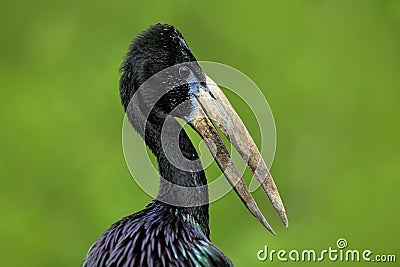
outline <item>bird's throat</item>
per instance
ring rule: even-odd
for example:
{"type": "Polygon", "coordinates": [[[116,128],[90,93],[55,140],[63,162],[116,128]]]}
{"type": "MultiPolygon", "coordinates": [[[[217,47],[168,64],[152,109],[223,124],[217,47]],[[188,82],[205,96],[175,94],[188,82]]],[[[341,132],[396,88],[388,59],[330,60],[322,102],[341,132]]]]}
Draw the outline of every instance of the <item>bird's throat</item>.
{"type": "Polygon", "coordinates": [[[208,190],[207,181],[197,152],[190,139],[177,120],[172,117],[155,118],[153,115],[150,120],[146,123],[144,139],[147,144],[157,158],[160,176],[160,180],[159,193],[156,200],[174,209],[179,209],[181,214],[193,219],[207,237],[209,237],[208,190]]]}

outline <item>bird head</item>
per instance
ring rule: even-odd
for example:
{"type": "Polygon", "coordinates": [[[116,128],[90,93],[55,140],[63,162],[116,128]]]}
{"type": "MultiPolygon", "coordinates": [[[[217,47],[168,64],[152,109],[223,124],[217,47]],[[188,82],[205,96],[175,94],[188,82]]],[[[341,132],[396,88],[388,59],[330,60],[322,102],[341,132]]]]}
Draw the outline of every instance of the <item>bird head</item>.
{"type": "MultiPolygon", "coordinates": [[[[133,40],[121,68],[120,90],[121,100],[126,112],[133,114],[134,118],[139,112],[146,120],[151,120],[155,117],[165,118],[167,116],[179,117],[185,120],[205,141],[220,168],[229,182],[248,209],[270,232],[275,233],[263,216],[232,161],[231,157],[214,124],[219,127],[243,158],[262,187],[284,224],[288,225],[285,210],[275,184],[263,159],[254,142],[240,118],[221,90],[203,71],[193,55],[180,32],[174,26],[159,23],[152,26],[133,40]],[[131,105],[135,111],[129,111],[131,105]]],[[[134,125],[135,129],[142,128],[134,125]]]]}
{"type": "Polygon", "coordinates": [[[135,39],[132,43],[126,56],[121,68],[123,73],[120,82],[120,93],[123,106],[126,109],[134,93],[142,86],[147,88],[139,91],[142,106],[150,108],[160,113],[167,114],[173,113],[175,116],[182,117],[189,114],[195,107],[191,107],[190,99],[191,89],[201,84],[205,85],[205,75],[197,63],[196,59],[189,48],[180,32],[172,26],[167,24],[159,23],[152,26],[135,39]]]}

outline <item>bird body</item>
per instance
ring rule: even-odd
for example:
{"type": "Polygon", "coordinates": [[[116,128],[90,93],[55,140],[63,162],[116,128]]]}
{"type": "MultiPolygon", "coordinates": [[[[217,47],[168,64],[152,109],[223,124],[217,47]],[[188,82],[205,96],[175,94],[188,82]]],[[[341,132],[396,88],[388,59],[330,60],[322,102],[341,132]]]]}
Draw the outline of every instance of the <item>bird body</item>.
{"type": "Polygon", "coordinates": [[[210,241],[208,193],[207,181],[196,150],[188,136],[174,117],[183,118],[205,141],[227,179],[248,209],[269,231],[273,232],[258,208],[231,159],[228,151],[209,118],[211,113],[228,113],[224,118],[230,121],[216,122],[228,138],[236,134],[237,140],[231,140],[240,153],[244,153],[243,145],[254,153],[247,158],[256,159],[247,163],[256,177],[266,189],[267,193],[283,221],[287,223],[285,212],[274,183],[259,154],[253,154],[258,150],[243,124],[220,90],[207,85],[207,77],[202,70],[179,31],[170,25],[160,23],[152,26],[140,35],[132,42],[121,67],[120,91],[121,101],[129,121],[156,157],[160,175],[160,183],[158,197],[144,209],[117,222],[104,232],[90,248],[83,263],[83,267],[106,267],[133,266],[148,267],[155,266],[216,267],[233,266],[232,262],[210,241]],[[260,177],[260,173],[267,174],[267,179],[260,177]],[[236,143],[239,138],[243,139],[241,143],[236,143]]]}
{"type": "Polygon", "coordinates": [[[124,218],[111,226],[99,239],[91,249],[84,266],[158,266],[162,267],[173,266],[181,267],[196,266],[233,266],[230,260],[216,247],[210,241],[208,235],[208,228],[204,230],[204,225],[201,225],[193,215],[181,208],[169,206],[158,201],[154,201],[143,210],[124,218]]]}

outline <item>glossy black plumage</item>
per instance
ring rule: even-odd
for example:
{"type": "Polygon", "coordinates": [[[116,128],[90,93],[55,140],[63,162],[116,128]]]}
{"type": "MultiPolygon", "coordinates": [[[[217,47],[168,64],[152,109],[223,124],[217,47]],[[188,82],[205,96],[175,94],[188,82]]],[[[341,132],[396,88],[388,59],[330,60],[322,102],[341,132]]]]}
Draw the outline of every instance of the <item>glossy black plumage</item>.
{"type": "Polygon", "coordinates": [[[191,266],[232,266],[230,260],[217,248],[210,242],[208,237],[204,233],[202,227],[191,214],[180,209],[166,205],[157,201],[153,201],[146,209],[125,218],[111,226],[98,240],[91,249],[83,266],[180,266],[184,267],[191,266]]]}
{"type": "MultiPolygon", "coordinates": [[[[168,205],[158,200],[155,200],[143,210],[124,218],[110,227],[91,247],[83,263],[84,267],[108,266],[232,266],[231,261],[218,249],[210,241],[208,204],[195,207],[181,207],[168,205]]],[[[189,86],[185,85],[178,86],[163,96],[154,107],[147,106],[162,89],[172,85],[167,83],[159,86],[140,91],[140,107],[129,108],[130,102],[137,89],[153,75],[166,68],[186,62],[196,62],[195,58],[187,46],[181,34],[172,26],[165,24],[157,24],[152,26],[132,42],[121,68],[122,74],[120,81],[120,89],[121,101],[131,123],[145,141],[157,158],[160,176],[171,183],[188,187],[206,185],[207,181],[203,171],[189,171],[178,168],[169,161],[161,147],[161,135],[162,125],[168,129],[181,128],[176,120],[164,124],[168,114],[178,105],[188,99],[189,93],[189,86]],[[150,116],[144,116],[145,109],[151,109],[150,116]]],[[[198,154],[185,132],[181,130],[179,138],[179,147],[171,148],[177,150],[172,152],[181,153],[189,160],[198,159],[198,154]]],[[[159,200],[165,196],[172,197],[168,183],[160,181],[159,200]]],[[[189,197],[202,199],[205,204],[209,198],[206,186],[189,197]]],[[[191,66],[200,84],[205,82],[205,76],[200,67],[195,63],[191,66]]],[[[185,116],[193,108],[189,105],[179,110],[178,116],[185,116]]],[[[188,196],[173,196],[184,201],[188,196]]],[[[196,169],[201,169],[200,163],[194,162],[196,169]]]]}

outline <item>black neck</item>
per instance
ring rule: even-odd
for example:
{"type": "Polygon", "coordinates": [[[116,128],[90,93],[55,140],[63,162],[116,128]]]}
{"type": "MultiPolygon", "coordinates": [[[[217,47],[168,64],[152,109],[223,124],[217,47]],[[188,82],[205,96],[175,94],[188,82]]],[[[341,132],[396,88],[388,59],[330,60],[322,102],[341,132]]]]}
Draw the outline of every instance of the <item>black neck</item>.
{"type": "Polygon", "coordinates": [[[145,120],[140,109],[135,109],[134,115],[127,109],[128,117],[135,128],[141,134],[149,148],[154,153],[157,158],[160,176],[160,182],[159,193],[157,197],[157,201],[164,205],[173,209],[178,209],[181,214],[192,216],[200,226],[204,233],[208,238],[209,234],[208,192],[207,181],[197,153],[190,139],[175,118],[154,112],[145,120]]]}

